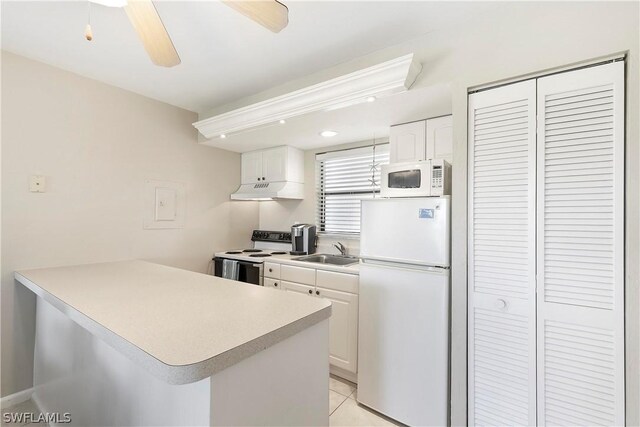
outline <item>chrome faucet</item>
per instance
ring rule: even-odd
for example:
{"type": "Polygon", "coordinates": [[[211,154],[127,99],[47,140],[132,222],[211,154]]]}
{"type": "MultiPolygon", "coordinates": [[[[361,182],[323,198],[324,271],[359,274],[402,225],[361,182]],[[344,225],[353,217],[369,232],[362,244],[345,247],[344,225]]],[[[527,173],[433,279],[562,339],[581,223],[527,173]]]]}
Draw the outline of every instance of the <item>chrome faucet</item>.
{"type": "Polygon", "coordinates": [[[341,242],[337,242],[337,243],[333,245],[340,253],[341,255],[345,256],[347,253],[347,249],[341,242]]]}

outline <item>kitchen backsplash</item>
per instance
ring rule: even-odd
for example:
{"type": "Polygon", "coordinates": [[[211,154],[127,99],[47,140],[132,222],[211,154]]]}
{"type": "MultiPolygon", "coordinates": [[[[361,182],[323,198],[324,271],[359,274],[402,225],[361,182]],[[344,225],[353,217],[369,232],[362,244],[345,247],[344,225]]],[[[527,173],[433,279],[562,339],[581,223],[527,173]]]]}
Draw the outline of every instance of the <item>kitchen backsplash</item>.
{"type": "Polygon", "coordinates": [[[318,244],[317,253],[324,253],[335,254],[340,253],[333,245],[340,241],[347,249],[347,255],[358,256],[360,251],[360,243],[359,239],[350,237],[348,238],[341,238],[338,236],[324,236],[320,235],[318,240],[318,244]]]}

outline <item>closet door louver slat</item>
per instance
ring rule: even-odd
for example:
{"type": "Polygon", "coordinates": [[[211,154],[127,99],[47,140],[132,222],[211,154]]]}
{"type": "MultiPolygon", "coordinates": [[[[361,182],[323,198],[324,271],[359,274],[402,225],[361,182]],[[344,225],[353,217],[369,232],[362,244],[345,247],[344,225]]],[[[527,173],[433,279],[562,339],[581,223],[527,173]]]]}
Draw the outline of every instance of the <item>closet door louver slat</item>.
{"type": "Polygon", "coordinates": [[[535,134],[536,88],[535,80],[469,95],[469,329],[469,424],[474,425],[532,425],[536,422],[535,399],[535,203],[535,134]]]}
{"type": "Polygon", "coordinates": [[[538,219],[538,287],[537,314],[538,424],[543,425],[624,425],[624,328],[623,271],[624,119],[624,63],[615,63],[546,77],[538,79],[538,219]]]}

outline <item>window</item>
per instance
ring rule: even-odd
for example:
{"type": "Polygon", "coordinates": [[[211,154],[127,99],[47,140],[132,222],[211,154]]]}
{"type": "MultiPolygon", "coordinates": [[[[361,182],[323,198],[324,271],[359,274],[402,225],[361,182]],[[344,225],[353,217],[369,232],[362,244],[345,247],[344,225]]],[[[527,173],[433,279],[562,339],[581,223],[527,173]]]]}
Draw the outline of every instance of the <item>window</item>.
{"type": "Polygon", "coordinates": [[[317,221],[318,231],[326,233],[355,234],[360,233],[360,200],[373,198],[380,192],[380,165],[389,163],[389,144],[378,145],[325,153],[316,155],[317,209],[317,221]]]}

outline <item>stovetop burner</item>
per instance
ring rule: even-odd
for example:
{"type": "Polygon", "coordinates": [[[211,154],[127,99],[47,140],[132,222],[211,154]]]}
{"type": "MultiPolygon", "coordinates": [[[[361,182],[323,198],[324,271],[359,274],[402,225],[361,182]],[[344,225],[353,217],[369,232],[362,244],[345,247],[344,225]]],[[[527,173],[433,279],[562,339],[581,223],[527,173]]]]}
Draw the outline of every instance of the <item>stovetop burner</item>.
{"type": "Polygon", "coordinates": [[[261,253],[258,253],[249,255],[251,257],[267,257],[271,256],[271,254],[261,253]]]}
{"type": "Polygon", "coordinates": [[[284,251],[275,251],[270,253],[272,254],[270,255],[283,255],[288,253],[284,251]]]}
{"type": "Polygon", "coordinates": [[[224,253],[228,254],[240,254],[243,252],[239,251],[228,251],[224,253]]]}
{"type": "Polygon", "coordinates": [[[246,249],[241,252],[249,253],[253,253],[262,252],[262,250],[260,249],[246,249]]]}

